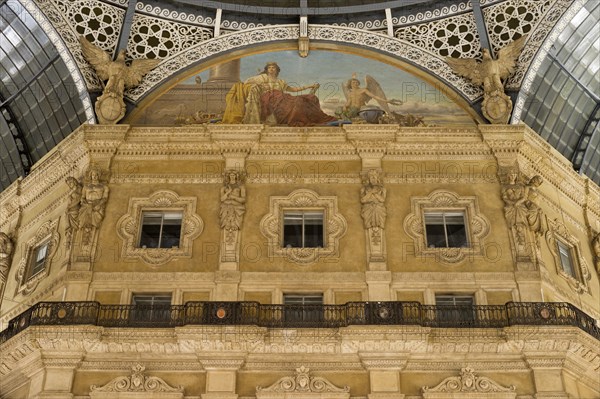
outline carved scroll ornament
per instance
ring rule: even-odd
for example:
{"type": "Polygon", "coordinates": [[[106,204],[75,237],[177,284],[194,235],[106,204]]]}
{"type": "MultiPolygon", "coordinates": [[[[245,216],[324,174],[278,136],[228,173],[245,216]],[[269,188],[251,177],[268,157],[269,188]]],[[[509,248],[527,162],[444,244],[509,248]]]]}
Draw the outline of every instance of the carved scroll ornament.
{"type": "MultiPolygon", "coordinates": [[[[90,385],[90,395],[92,398],[103,397],[107,395],[98,395],[102,393],[141,393],[144,395],[155,393],[160,393],[159,397],[166,397],[170,393],[180,394],[178,396],[183,397],[184,386],[172,387],[159,377],[149,376],[144,375],[145,367],[140,364],[136,364],[132,369],[131,375],[115,378],[103,386],[90,385]]],[[[139,394],[134,397],[142,397],[139,394]]],[[[168,397],[174,396],[170,394],[168,397]]],[[[123,395],[118,396],[123,398],[123,395]]]]}
{"type": "Polygon", "coordinates": [[[424,399],[433,399],[454,398],[456,393],[461,393],[461,397],[469,398],[488,399],[512,399],[516,398],[515,386],[505,387],[487,377],[483,377],[475,375],[474,369],[470,367],[462,368],[459,376],[449,377],[445,379],[435,387],[424,386],[422,389],[424,399]]]}
{"type": "Polygon", "coordinates": [[[321,377],[314,377],[309,374],[310,369],[302,365],[301,367],[296,369],[295,376],[289,376],[281,378],[271,386],[267,387],[257,386],[256,391],[257,399],[296,398],[310,399],[312,396],[320,398],[322,393],[338,393],[339,395],[328,395],[327,398],[338,398],[342,399],[349,398],[350,387],[346,386],[341,388],[334,385],[326,379],[321,377]]]}

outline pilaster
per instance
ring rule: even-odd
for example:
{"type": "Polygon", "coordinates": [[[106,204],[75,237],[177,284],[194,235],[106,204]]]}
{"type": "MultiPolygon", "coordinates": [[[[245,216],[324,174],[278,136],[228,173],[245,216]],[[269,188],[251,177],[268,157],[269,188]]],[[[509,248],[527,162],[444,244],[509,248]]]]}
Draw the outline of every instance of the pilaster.
{"type": "Polygon", "coordinates": [[[237,372],[244,363],[244,355],[234,356],[230,354],[224,355],[220,353],[209,354],[203,353],[199,360],[206,371],[206,392],[201,395],[201,399],[237,399],[238,395],[235,393],[236,387],[237,372]]]}
{"type": "Polygon", "coordinates": [[[214,301],[238,301],[238,290],[239,284],[241,280],[241,272],[237,271],[224,271],[223,270],[215,272],[215,281],[216,285],[215,296],[214,301]]]}
{"type": "Polygon", "coordinates": [[[55,353],[44,353],[40,364],[42,367],[31,376],[31,382],[30,386],[29,397],[36,399],[69,399],[73,398],[72,387],[75,371],[84,357],[82,353],[65,353],[57,352],[55,353]]]}
{"type": "Polygon", "coordinates": [[[365,273],[366,281],[368,289],[368,295],[369,301],[391,301],[392,299],[391,291],[392,273],[389,271],[367,271],[365,273]]]}
{"type": "Polygon", "coordinates": [[[407,361],[406,357],[384,353],[376,353],[366,354],[360,354],[361,361],[363,365],[369,373],[370,388],[371,392],[368,395],[368,399],[403,399],[405,395],[401,393],[400,372],[405,368],[407,361]]]}
{"type": "Polygon", "coordinates": [[[531,369],[532,369],[536,393],[534,399],[569,399],[570,396],[566,393],[562,375],[565,358],[559,354],[538,354],[540,353],[529,354],[525,353],[525,359],[531,369]]]}

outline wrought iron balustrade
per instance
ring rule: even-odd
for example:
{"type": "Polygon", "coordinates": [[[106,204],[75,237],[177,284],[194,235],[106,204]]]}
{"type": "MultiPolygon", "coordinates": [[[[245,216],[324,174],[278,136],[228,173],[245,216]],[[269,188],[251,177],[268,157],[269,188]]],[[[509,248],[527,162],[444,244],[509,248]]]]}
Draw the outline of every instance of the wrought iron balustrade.
{"type": "Polygon", "coordinates": [[[271,328],[335,328],[353,325],[415,325],[437,328],[499,328],[517,325],[575,326],[600,340],[600,328],[594,319],[569,303],[509,302],[505,305],[471,306],[466,305],[446,306],[423,305],[417,302],[392,302],[350,302],[343,305],[296,305],[262,304],[255,302],[189,302],[183,305],[103,305],[97,302],[40,302],[11,320],[7,328],[0,333],[0,344],[29,327],[37,325],[93,325],[107,327],[143,328],[174,327],[189,325],[254,325],[271,328]]]}

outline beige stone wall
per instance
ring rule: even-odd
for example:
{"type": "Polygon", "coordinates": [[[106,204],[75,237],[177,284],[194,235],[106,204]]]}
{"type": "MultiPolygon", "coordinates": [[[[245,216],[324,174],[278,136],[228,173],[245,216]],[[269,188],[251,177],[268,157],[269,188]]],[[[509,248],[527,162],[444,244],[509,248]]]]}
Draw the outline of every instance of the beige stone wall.
{"type": "MultiPolygon", "coordinates": [[[[407,129],[391,126],[356,126],[306,129],[222,126],[154,128],[122,126],[83,126],[47,156],[26,179],[0,194],[0,229],[17,232],[17,244],[1,307],[3,324],[38,301],[57,300],[97,301],[106,304],[129,304],[134,293],[171,293],[173,305],[193,301],[242,300],[281,304],[284,293],[323,293],[325,304],[341,304],[354,301],[398,300],[434,304],[436,293],[474,295],[476,304],[498,305],[511,301],[566,301],[599,318],[600,285],[590,246],[591,234],[600,220],[600,189],[571,170],[567,162],[525,126],[484,126],[460,129],[431,128],[407,129]],[[270,197],[285,197],[302,188],[337,201],[337,211],[347,226],[336,253],[305,264],[282,255],[271,256],[261,221],[272,212],[270,197]],[[167,190],[196,201],[195,213],[203,224],[191,241],[189,254],[153,264],[140,257],[125,257],[119,224],[134,200],[167,190]],[[489,229],[482,236],[482,251],[454,261],[437,252],[417,256],[417,233],[406,226],[415,199],[440,192],[469,199],[489,229]],[[502,201],[503,168],[517,164],[523,177],[542,176],[538,203],[552,227],[541,239],[535,266],[516,260],[502,201]],[[92,260],[74,259],[81,247],[68,247],[65,240],[67,193],[66,176],[80,177],[92,163],[109,171],[109,197],[92,260]],[[224,170],[239,167],[246,169],[246,209],[240,233],[239,262],[222,262],[220,250],[224,245],[219,222],[220,193],[224,170]],[[361,216],[361,171],[380,167],[386,192],[385,261],[368,262],[369,244],[361,216]],[[44,223],[57,221],[58,246],[45,277],[27,294],[17,294],[17,269],[27,256],[25,249],[44,223]],[[556,234],[565,235],[578,250],[579,274],[575,283],[561,273],[555,252],[556,234]],[[21,204],[21,212],[7,212],[14,203],[21,204]]],[[[68,326],[31,328],[0,347],[0,359],[11,359],[0,368],[3,395],[13,399],[39,392],[87,397],[90,384],[102,385],[128,373],[134,362],[144,363],[148,375],[159,377],[170,386],[183,385],[188,397],[255,398],[257,385],[267,386],[305,366],[337,387],[349,386],[352,398],[422,398],[422,386],[434,387],[469,366],[504,387],[514,385],[519,396],[595,398],[600,390],[594,379],[600,363],[598,341],[571,327],[512,327],[504,329],[444,329],[362,326],[334,330],[266,329],[250,326],[211,327],[199,326],[151,330],[68,326]],[[61,386],[43,385],[60,377],[61,386]]]]}

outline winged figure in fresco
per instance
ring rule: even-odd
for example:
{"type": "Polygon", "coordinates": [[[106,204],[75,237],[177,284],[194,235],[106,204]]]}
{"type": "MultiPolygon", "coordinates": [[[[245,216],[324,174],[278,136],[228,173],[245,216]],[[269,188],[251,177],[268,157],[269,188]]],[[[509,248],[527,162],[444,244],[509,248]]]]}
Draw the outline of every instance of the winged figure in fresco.
{"type": "Polygon", "coordinates": [[[123,99],[123,95],[125,88],[135,87],[141,83],[143,76],[161,62],[161,60],[153,59],[137,59],[132,61],[128,66],[125,61],[125,50],[120,50],[115,61],[113,61],[110,54],[88,41],[85,37],[81,36],[79,39],[83,53],[86,59],[94,68],[99,78],[107,81],[102,94],[97,100],[95,105],[96,113],[100,123],[109,124],[115,124],[125,115],[125,105],[123,99]]]}
{"type": "Polygon", "coordinates": [[[474,84],[479,86],[483,86],[484,94],[484,101],[482,108],[485,117],[493,123],[507,123],[509,115],[512,110],[512,102],[508,96],[504,93],[504,85],[503,81],[509,77],[514,71],[517,60],[524,46],[527,36],[523,36],[498,51],[498,55],[497,59],[493,59],[488,49],[482,49],[482,62],[475,59],[460,59],[449,57],[445,59],[455,73],[468,79],[474,84]]]}
{"type": "Polygon", "coordinates": [[[376,123],[375,120],[383,113],[382,110],[389,114],[392,113],[388,104],[401,105],[402,101],[394,99],[388,100],[383,90],[377,81],[371,75],[366,75],[365,82],[366,87],[362,88],[355,72],[351,79],[347,80],[342,86],[346,99],[342,114],[346,117],[351,119],[360,116],[367,120],[367,122],[376,123]],[[381,108],[373,106],[370,107],[366,105],[371,99],[375,99],[381,108]],[[371,116],[375,116],[374,120],[371,116]]]}

